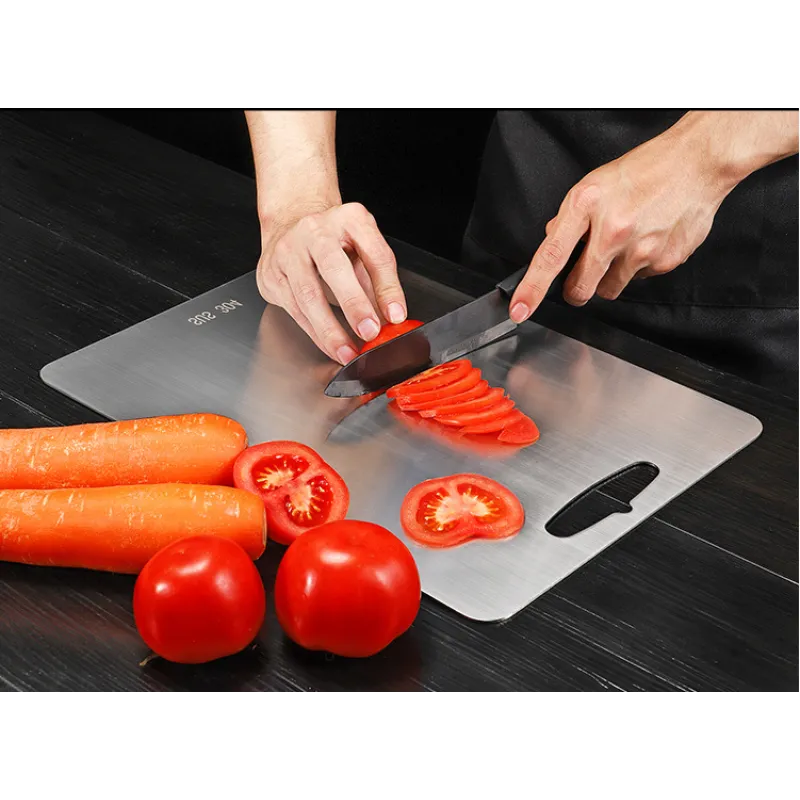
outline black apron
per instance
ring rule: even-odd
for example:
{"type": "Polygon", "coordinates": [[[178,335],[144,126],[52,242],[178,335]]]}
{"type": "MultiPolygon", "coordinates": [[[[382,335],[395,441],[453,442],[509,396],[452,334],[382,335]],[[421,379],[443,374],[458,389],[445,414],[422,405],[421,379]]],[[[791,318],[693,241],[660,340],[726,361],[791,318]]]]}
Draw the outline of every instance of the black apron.
{"type": "MultiPolygon", "coordinates": [[[[686,262],[667,275],[632,282],[615,302],[594,298],[583,310],[608,323],[722,369],[792,395],[797,396],[798,363],[798,159],[796,155],[759,170],[739,184],[722,203],[708,238],[686,262]]],[[[684,111],[502,111],[498,113],[486,145],[476,199],[463,243],[463,263],[499,279],[529,262],[545,235],[545,224],[556,215],[566,192],[587,173],[664,131],[681,117],[684,111]]],[[[549,299],[560,300],[566,269],[550,290],[549,299]]]]}

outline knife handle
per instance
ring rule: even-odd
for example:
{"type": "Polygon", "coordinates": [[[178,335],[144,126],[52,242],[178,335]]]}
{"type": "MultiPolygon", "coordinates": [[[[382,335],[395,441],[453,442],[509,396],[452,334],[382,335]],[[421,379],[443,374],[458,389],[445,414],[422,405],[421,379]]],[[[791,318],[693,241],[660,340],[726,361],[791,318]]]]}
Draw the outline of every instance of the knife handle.
{"type": "Polygon", "coordinates": [[[495,286],[507,296],[510,300],[526,273],[529,266],[525,266],[510,275],[495,286]]]}

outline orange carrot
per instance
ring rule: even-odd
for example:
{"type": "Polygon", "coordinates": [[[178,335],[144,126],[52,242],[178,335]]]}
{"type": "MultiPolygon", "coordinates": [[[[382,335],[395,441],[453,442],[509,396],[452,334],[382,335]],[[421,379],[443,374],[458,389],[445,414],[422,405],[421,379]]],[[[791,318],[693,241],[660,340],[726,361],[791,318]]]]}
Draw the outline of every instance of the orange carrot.
{"type": "Polygon", "coordinates": [[[214,414],[188,414],[121,421],[48,428],[0,430],[0,489],[28,489],[73,488],[151,483],[178,483],[232,485],[232,464],[247,445],[247,433],[237,421],[214,414]]]}
{"type": "Polygon", "coordinates": [[[227,487],[179,484],[43,490],[0,490],[0,560],[47,566],[77,567],[116,572],[137,573],[156,552],[169,543],[192,535],[207,534],[233,539],[255,560],[264,552],[267,534],[264,507],[260,498],[243,490],[227,487]]]}

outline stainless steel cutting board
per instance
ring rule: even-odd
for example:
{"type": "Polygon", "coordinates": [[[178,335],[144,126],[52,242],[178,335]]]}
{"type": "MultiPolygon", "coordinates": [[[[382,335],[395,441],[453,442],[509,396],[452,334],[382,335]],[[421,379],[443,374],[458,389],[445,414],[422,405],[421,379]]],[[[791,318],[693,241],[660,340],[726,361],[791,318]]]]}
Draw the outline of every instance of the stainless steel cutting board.
{"type": "MultiPolygon", "coordinates": [[[[482,455],[409,428],[390,414],[383,396],[363,406],[357,400],[325,398],[323,389],[339,367],[322,356],[282,309],[264,304],[251,272],[219,288],[47,365],[40,374],[45,382],[105,416],[116,419],[194,412],[213,412],[233,417],[244,425],[252,443],[274,439],[298,440],[314,448],[341,473],[351,490],[350,517],[378,522],[406,541],[418,562],[424,592],[474,620],[491,621],[509,618],[760,435],[761,423],[750,415],[565,336],[528,321],[517,334],[473,354],[472,359],[492,385],[504,385],[519,407],[536,421],[542,434],[538,443],[508,456],[482,455]],[[526,510],[525,528],[515,537],[502,541],[475,541],[451,550],[425,550],[406,539],[399,524],[400,503],[408,490],[424,479],[461,472],[477,472],[496,479],[516,492],[526,510]],[[586,529],[567,537],[554,536],[544,527],[558,511],[591,486],[639,461],[658,467],[657,477],[632,500],[629,513],[613,513],[586,529]]],[[[459,305],[465,296],[401,270],[411,316],[427,321],[459,305]]]]}

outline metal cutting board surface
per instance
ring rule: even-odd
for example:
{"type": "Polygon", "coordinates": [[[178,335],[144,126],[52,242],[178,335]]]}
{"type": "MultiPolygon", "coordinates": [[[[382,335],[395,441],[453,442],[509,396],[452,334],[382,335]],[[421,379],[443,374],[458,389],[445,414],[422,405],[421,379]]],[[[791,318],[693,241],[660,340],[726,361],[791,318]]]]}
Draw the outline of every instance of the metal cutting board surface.
{"type": "MultiPolygon", "coordinates": [[[[408,544],[418,564],[424,592],[470,618],[489,622],[509,618],[756,438],[763,428],[755,417],[563,335],[528,321],[514,335],[471,355],[491,385],[504,385],[519,407],[536,421],[542,434],[538,443],[504,458],[480,454],[407,428],[390,413],[384,396],[362,406],[358,400],[327,398],[322,391],[339,367],[321,354],[283,311],[261,300],[252,272],[225,285],[45,366],[41,374],[45,382],[112,420],[189,412],[214,412],[235,418],[245,426],[251,443],[274,439],[298,440],[314,448],[341,473],[351,490],[350,518],[371,520],[393,531],[408,544]],[[407,491],[422,480],[462,472],[476,472],[498,480],[516,492],[526,510],[525,528],[515,537],[502,541],[476,541],[448,550],[423,549],[404,537],[399,521],[400,504],[407,491]],[[593,484],[637,461],[656,464],[660,474],[632,501],[630,513],[616,513],[570,538],[558,538],[545,531],[546,522],[562,507],[593,484]]],[[[462,295],[401,269],[411,316],[427,321],[465,302],[462,295]]]]}

